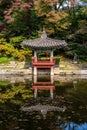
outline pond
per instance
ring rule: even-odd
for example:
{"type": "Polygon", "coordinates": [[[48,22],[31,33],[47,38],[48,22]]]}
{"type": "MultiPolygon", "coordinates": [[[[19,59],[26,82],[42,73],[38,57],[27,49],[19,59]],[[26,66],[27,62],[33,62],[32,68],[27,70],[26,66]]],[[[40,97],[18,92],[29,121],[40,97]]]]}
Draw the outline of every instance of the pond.
{"type": "Polygon", "coordinates": [[[9,79],[8,77],[0,78],[0,126],[0,130],[87,130],[87,79],[81,79],[73,77],[69,80],[69,77],[63,77],[61,78],[57,76],[58,77],[42,76],[41,75],[37,77],[28,76],[23,77],[11,76],[9,79]]]}

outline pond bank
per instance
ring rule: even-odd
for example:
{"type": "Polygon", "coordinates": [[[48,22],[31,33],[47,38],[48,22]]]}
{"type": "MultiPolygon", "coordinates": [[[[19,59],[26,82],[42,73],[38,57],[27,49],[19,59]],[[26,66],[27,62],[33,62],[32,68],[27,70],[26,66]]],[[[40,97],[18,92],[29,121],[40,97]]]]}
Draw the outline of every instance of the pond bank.
{"type": "MultiPolygon", "coordinates": [[[[15,83],[15,82],[22,82],[23,83],[30,81],[32,82],[33,78],[32,78],[32,75],[10,75],[10,74],[5,75],[5,74],[2,74],[0,75],[0,81],[10,81],[11,83],[15,83]]],[[[74,80],[76,82],[77,80],[84,80],[84,79],[87,79],[87,75],[54,75],[53,78],[54,81],[61,81],[61,82],[73,82],[74,80]]],[[[42,75],[45,76],[45,75],[42,75]]],[[[46,76],[48,76],[46,75],[46,76]]],[[[46,78],[46,77],[45,78],[46,78]]]]}
{"type": "MultiPolygon", "coordinates": [[[[13,75],[32,75],[32,68],[31,67],[28,69],[3,69],[5,70],[1,69],[0,71],[0,75],[4,74],[5,75],[10,75],[8,74],[13,75]]],[[[54,68],[54,75],[87,75],[87,70],[60,70],[56,68],[54,68]]]]}
{"type": "Polygon", "coordinates": [[[0,74],[9,75],[31,75],[32,73],[32,69],[30,68],[28,69],[17,69],[19,70],[14,69],[10,69],[0,70],[0,74]]]}

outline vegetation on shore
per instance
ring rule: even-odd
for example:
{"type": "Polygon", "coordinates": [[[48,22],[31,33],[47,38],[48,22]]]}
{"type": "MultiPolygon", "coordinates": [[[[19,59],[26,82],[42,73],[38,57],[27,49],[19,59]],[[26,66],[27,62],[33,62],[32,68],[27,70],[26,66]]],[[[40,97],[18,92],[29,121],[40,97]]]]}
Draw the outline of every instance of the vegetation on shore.
{"type": "Polygon", "coordinates": [[[0,20],[0,63],[5,62],[6,62],[13,59],[16,60],[23,61],[27,59],[32,57],[32,51],[28,49],[21,46],[21,42],[25,39],[34,39],[41,36],[42,28],[45,27],[48,35],[48,36],[52,38],[66,40],[67,44],[68,42],[68,46],[65,51],[64,49],[58,50],[55,51],[55,56],[60,55],[64,56],[64,57],[72,60],[74,56],[74,54],[77,54],[79,62],[83,62],[87,61],[87,12],[87,7],[85,6],[79,6],[79,3],[76,4],[75,1],[70,1],[71,5],[71,7],[66,6],[65,8],[64,5],[64,1],[52,0],[54,1],[47,0],[46,2],[46,0],[42,2],[41,0],[11,0],[7,1],[5,0],[1,0],[0,5],[0,15],[1,13],[0,20]],[[57,9],[57,4],[61,5],[57,9]]]}

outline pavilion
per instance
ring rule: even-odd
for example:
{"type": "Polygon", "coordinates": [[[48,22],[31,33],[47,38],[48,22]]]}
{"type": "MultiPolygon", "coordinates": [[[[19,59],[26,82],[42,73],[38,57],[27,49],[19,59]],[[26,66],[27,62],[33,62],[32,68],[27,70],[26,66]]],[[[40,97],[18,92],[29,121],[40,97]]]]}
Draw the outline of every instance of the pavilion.
{"type": "Polygon", "coordinates": [[[44,28],[42,34],[40,38],[37,38],[33,40],[25,40],[22,42],[22,46],[26,47],[33,50],[34,52],[34,58],[32,63],[33,65],[33,74],[36,75],[37,75],[38,69],[42,69],[46,70],[44,69],[49,69],[50,71],[50,75],[54,75],[54,68],[55,62],[53,58],[53,54],[54,50],[58,48],[58,49],[61,48],[65,47],[67,46],[67,42],[66,44],[65,40],[58,40],[50,38],[48,38],[46,32],[44,28]],[[50,53],[49,60],[43,60],[45,61],[39,60],[38,59],[38,52],[41,51],[39,52],[43,51],[41,52],[45,51],[43,52],[49,51],[50,53]]]}

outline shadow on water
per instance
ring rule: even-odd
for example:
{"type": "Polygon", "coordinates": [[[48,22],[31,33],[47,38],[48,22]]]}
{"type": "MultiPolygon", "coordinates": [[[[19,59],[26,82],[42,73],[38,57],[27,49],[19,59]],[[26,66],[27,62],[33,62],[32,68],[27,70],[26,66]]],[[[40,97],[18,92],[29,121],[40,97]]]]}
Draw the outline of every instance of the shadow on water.
{"type": "Polygon", "coordinates": [[[53,76],[47,75],[41,76],[41,75],[37,77],[33,77],[33,81],[32,82],[32,78],[23,78],[25,79],[21,81],[16,80],[13,82],[10,80],[1,80],[0,83],[0,130],[87,130],[87,80],[83,79],[74,79],[69,81],[65,80],[63,81],[59,80],[55,80],[53,76]]]}

